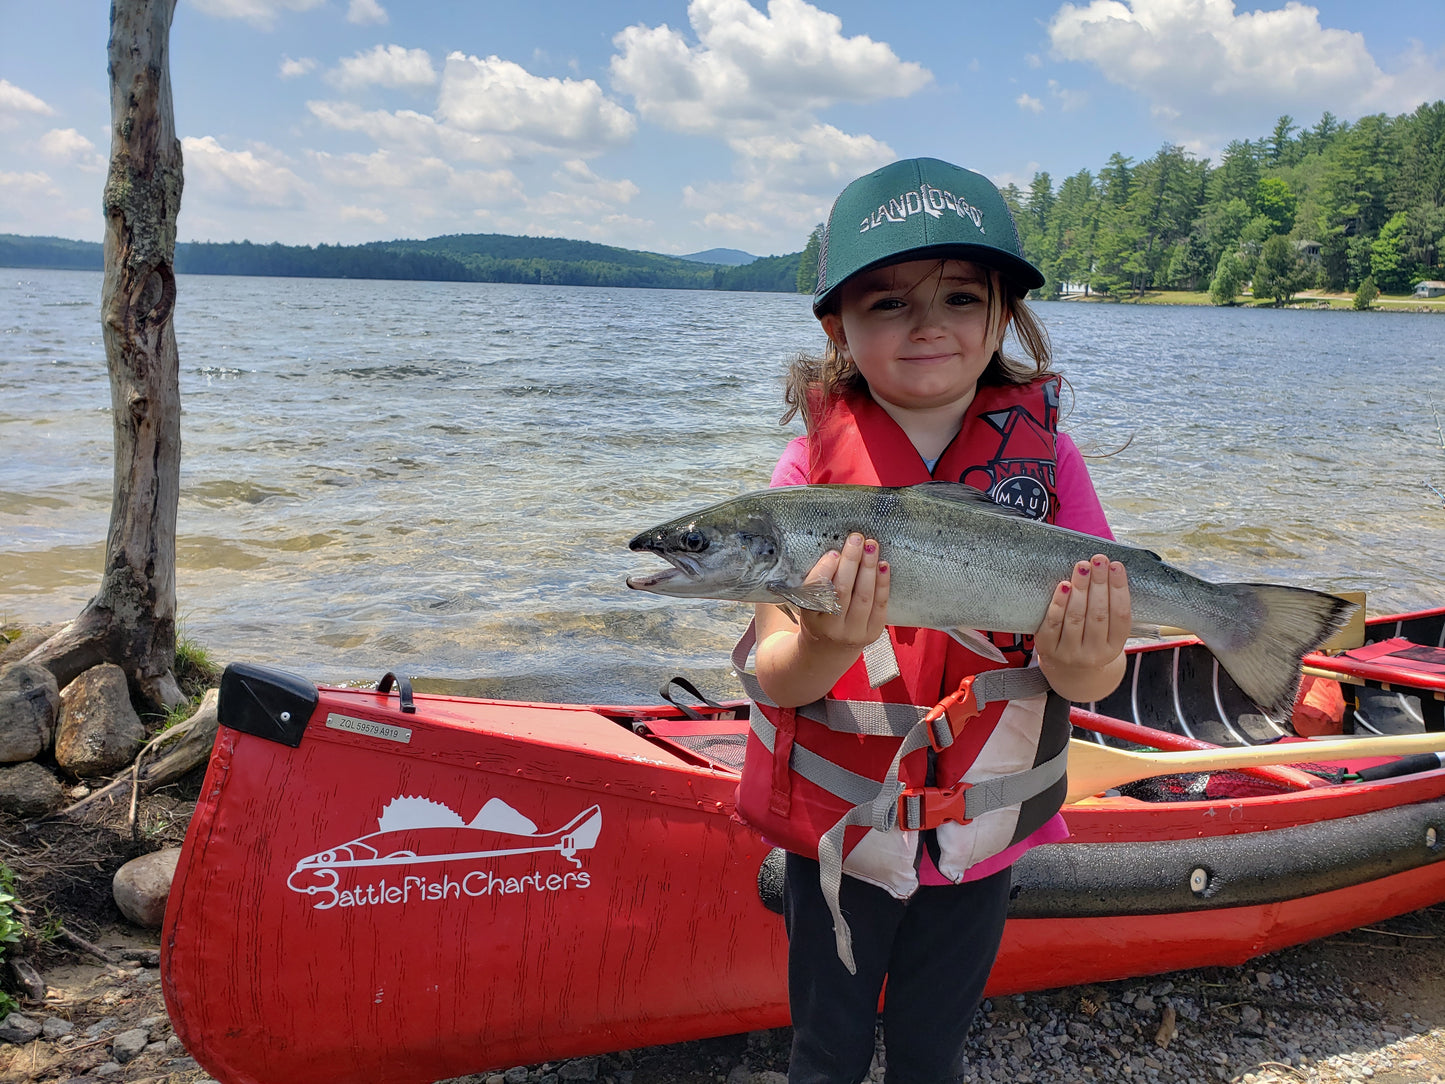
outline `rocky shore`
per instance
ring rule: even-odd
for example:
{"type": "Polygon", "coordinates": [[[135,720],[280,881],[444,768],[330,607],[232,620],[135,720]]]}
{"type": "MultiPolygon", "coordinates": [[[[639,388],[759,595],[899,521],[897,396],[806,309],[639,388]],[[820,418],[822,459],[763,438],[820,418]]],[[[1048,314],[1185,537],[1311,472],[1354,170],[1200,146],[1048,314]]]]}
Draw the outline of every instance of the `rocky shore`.
{"type": "MultiPolygon", "coordinates": [[[[972,1057],[963,1080],[983,1084],[1076,1084],[1083,1081],[1257,1084],[1372,1082],[1379,1084],[1441,1084],[1445,1077],[1445,908],[1438,906],[1360,930],[1256,959],[1246,965],[990,999],[971,1030],[972,1057]]],[[[0,1082],[201,1084],[212,1079],[189,1057],[171,1030],[160,991],[157,935],[117,925],[100,934],[99,946],[118,959],[112,966],[88,957],[58,961],[45,971],[46,1000],[20,1010],[35,1035],[17,1042],[13,1019],[0,1032],[0,1082]]],[[[790,1032],[780,1029],[456,1077],[457,1084],[783,1084],[790,1032]]],[[[871,1079],[883,1080],[884,1060],[880,1052],[871,1079]]]]}
{"type": "MultiPolygon", "coordinates": [[[[1256,959],[1238,967],[1209,969],[990,999],[973,1024],[965,1081],[974,1084],[1077,1084],[1088,1081],[1200,1084],[1266,1084],[1374,1081],[1383,1084],[1445,1084],[1445,904],[1256,959]]],[[[97,798],[79,816],[45,816],[0,810],[0,858],[14,873],[21,938],[0,954],[0,985],[19,1001],[18,1011],[0,1015],[0,1084],[131,1082],[195,1084],[212,1080],[173,1032],[161,991],[158,922],[136,925],[138,912],[117,905],[114,874],[133,859],[180,845],[200,787],[201,767],[147,789],[132,807],[127,787],[102,796],[99,778],[73,787],[51,753],[40,755],[69,801],[94,787],[97,798]],[[17,957],[32,965],[28,976],[12,969],[17,957]]],[[[781,1029],[505,1069],[454,1079],[460,1084],[785,1084],[790,1032],[781,1029]]],[[[881,1039],[871,1079],[885,1079],[881,1039]]],[[[62,798],[48,791],[47,809],[62,798]]]]}

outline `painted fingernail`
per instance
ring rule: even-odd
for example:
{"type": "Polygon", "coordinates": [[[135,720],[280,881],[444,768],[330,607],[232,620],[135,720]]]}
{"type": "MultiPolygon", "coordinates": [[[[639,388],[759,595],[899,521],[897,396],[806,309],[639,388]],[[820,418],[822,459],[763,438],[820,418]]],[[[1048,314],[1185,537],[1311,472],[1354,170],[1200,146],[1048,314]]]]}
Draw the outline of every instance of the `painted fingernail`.
{"type": "Polygon", "coordinates": [[[1092,566],[1086,563],[1079,563],[1077,570],[1080,575],[1088,575],[1092,566]]]}
{"type": "Polygon", "coordinates": [[[880,562],[878,566],[878,572],[881,574],[889,572],[889,565],[885,562],[880,562]]]}
{"type": "Polygon", "coordinates": [[[1067,583],[1061,583],[1059,586],[1061,592],[1065,594],[1069,593],[1072,589],[1071,585],[1067,583]]]}
{"type": "Polygon", "coordinates": [[[864,546],[864,551],[869,554],[874,554],[877,550],[877,545],[873,542],[866,542],[864,546]]]}
{"type": "Polygon", "coordinates": [[[1101,568],[1105,566],[1107,562],[1103,557],[1098,557],[1094,559],[1093,564],[1097,567],[1101,568]]]}

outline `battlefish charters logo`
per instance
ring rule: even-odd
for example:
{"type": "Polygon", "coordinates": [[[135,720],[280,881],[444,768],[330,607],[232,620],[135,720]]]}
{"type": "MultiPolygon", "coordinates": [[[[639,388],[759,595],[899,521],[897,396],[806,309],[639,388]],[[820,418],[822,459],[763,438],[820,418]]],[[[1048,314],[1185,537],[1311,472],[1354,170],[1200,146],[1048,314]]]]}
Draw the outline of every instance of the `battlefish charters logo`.
{"type": "Polygon", "coordinates": [[[318,899],[313,909],[366,907],[575,890],[590,888],[590,876],[577,852],[593,849],[601,830],[601,806],[591,805],[562,827],[548,833],[499,798],[491,798],[470,822],[446,805],[426,798],[402,795],[388,803],[378,818],[378,830],[300,859],[286,881],[289,889],[318,899]],[[520,876],[499,874],[492,867],[495,860],[512,855],[544,855],[554,851],[575,868],[559,868],[549,872],[536,868],[520,876]]]}
{"type": "Polygon", "coordinates": [[[882,204],[861,222],[859,232],[863,233],[887,224],[904,222],[910,215],[925,214],[938,219],[949,213],[971,220],[980,233],[985,233],[982,211],[963,198],[924,182],[915,190],[908,190],[882,204]]]}

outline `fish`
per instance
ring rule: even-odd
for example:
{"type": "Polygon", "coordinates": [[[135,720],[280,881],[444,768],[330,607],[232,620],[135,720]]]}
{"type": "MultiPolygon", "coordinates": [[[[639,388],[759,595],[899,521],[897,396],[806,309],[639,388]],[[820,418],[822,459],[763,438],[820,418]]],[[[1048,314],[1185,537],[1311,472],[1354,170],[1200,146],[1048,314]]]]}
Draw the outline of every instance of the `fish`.
{"type": "Polygon", "coordinates": [[[852,531],[878,541],[880,559],[890,565],[888,625],[946,630],[972,648],[981,638],[971,630],[1032,635],[1041,624],[1058,583],[1068,577],[1074,564],[1099,552],[1123,565],[1129,576],[1134,635],[1156,634],[1160,627],[1184,629],[1200,639],[1248,697],[1274,720],[1290,717],[1300,683],[1302,659],[1348,622],[1356,604],[1320,591],[1275,584],[1210,582],[1169,564],[1148,549],[1102,539],[1035,520],[962,483],[935,481],[911,486],[799,485],[748,493],[681,516],[635,535],[628,548],[661,556],[671,567],[626,578],[631,589],[667,596],[795,606],[807,610],[836,613],[840,603],[830,581],[809,581],[808,573],[827,551],[839,549],[852,531]]]}

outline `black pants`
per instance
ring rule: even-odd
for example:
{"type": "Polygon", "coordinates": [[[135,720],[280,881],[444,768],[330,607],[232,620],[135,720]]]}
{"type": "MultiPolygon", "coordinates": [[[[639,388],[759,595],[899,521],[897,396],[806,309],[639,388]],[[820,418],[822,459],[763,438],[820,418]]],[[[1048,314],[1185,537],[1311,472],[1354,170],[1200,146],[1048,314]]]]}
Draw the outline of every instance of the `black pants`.
{"type": "Polygon", "coordinates": [[[785,915],[789,939],[789,996],[794,1031],[788,1084],[857,1084],[866,1077],[872,1060],[879,997],[887,976],[887,995],[883,1014],[888,1084],[945,1084],[963,1073],[966,1036],[1001,941],[1011,882],[1011,869],[962,885],[924,886],[903,902],[875,886],[844,875],[841,897],[842,910],[850,926],[857,973],[850,975],[837,956],[833,921],[820,887],[818,862],[789,853],[786,857],[785,915]]]}

